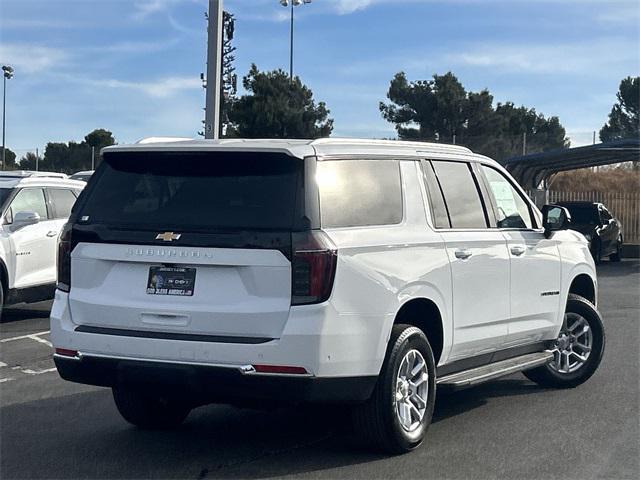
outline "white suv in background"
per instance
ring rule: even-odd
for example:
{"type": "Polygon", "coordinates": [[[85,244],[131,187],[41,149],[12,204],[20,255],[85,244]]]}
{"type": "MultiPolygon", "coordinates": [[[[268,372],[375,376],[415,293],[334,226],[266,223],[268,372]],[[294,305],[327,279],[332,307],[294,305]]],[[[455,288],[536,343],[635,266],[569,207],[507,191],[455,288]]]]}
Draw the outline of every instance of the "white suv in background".
{"type": "Polygon", "coordinates": [[[85,186],[84,182],[68,180],[66,175],[46,172],[8,171],[0,173],[0,316],[3,305],[24,302],[35,302],[52,298],[55,292],[57,240],[60,232],[69,215],[76,198],[85,186]]]}
{"type": "Polygon", "coordinates": [[[58,371],[67,380],[112,388],[117,408],[126,420],[145,429],[180,425],[193,407],[212,402],[262,406],[271,401],[351,404],[354,424],[365,439],[390,452],[403,452],[419,446],[431,420],[437,388],[460,389],[518,371],[545,386],[574,387],[587,380],[597,368],[604,350],[604,329],[596,308],[597,288],[595,267],[584,236],[567,228],[571,221],[564,207],[546,206],[541,213],[504,169],[493,161],[461,147],[409,142],[325,139],[313,141],[293,140],[154,141],[105,148],[102,162],[78,202],[60,237],[58,287],[51,315],[51,334],[58,371]]]}

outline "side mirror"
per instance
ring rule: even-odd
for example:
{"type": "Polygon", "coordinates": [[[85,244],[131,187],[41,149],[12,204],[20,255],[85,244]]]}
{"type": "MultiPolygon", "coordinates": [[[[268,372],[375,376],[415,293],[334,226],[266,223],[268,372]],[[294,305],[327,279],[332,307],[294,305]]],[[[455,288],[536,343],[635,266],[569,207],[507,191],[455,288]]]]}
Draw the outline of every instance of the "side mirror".
{"type": "Polygon", "coordinates": [[[564,207],[557,205],[546,205],[542,207],[543,221],[543,227],[545,231],[545,237],[550,239],[552,232],[569,229],[571,222],[571,216],[568,210],[564,207]]]}
{"type": "Polygon", "coordinates": [[[20,211],[13,216],[13,222],[10,227],[10,231],[16,231],[22,228],[27,226],[36,224],[40,222],[40,216],[37,212],[29,211],[20,211]]]}

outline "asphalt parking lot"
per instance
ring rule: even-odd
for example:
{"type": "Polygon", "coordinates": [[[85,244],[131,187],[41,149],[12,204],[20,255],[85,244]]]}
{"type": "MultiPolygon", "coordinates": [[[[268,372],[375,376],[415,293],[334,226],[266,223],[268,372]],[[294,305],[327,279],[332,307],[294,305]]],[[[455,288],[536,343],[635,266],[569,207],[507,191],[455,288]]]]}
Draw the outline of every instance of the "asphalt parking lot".
{"type": "Polygon", "coordinates": [[[307,478],[487,478],[637,479],[640,475],[640,261],[634,260],[619,264],[605,263],[599,268],[600,305],[607,327],[607,347],[601,368],[587,384],[572,390],[561,391],[542,389],[518,374],[457,394],[440,395],[426,445],[411,454],[388,458],[359,449],[345,428],[340,409],[286,408],[268,412],[237,409],[225,406],[208,406],[194,410],[182,428],[169,432],[147,432],[134,429],[119,417],[108,390],[71,384],[61,380],[53,368],[48,332],[48,303],[6,309],[0,327],[0,478],[250,478],[292,475],[307,478]]]}

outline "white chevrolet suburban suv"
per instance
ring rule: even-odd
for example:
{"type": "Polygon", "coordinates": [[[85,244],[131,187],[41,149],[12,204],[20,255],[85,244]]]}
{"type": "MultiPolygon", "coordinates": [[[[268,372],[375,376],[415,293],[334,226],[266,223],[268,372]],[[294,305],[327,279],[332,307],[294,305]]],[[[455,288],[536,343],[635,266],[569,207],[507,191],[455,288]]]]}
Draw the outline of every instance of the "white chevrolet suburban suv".
{"type": "Polygon", "coordinates": [[[35,302],[53,298],[56,284],[56,263],[57,239],[77,197],[84,187],[86,183],[68,180],[65,174],[43,172],[16,171],[0,172],[0,316],[1,318],[3,305],[25,302],[35,302]]]}
{"type": "Polygon", "coordinates": [[[259,406],[271,401],[349,404],[357,431],[372,444],[392,452],[405,452],[421,444],[431,419],[437,389],[459,389],[520,371],[540,385],[572,388],[587,380],[598,367],[604,350],[604,330],[596,305],[597,292],[596,271],[584,236],[567,228],[571,220],[563,207],[546,206],[542,214],[498,163],[461,147],[422,143],[362,140],[157,140],[105,148],[103,160],[74,209],[59,242],[58,287],[51,315],[51,331],[56,366],[63,379],[112,388],[116,406],[126,420],[145,429],[180,425],[193,407],[214,402],[259,406]]]}

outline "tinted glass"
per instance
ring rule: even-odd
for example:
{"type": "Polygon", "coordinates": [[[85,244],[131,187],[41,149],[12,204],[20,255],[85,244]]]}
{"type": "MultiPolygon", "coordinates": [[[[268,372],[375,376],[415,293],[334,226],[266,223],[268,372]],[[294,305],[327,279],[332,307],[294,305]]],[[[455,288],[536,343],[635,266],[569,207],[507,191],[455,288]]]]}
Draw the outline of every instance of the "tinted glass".
{"type": "Polygon", "coordinates": [[[488,181],[491,192],[495,200],[497,209],[497,224],[498,228],[525,228],[530,229],[533,225],[529,206],[516,189],[512,185],[501,173],[494,169],[483,165],[482,169],[488,181]]]}
{"type": "Polygon", "coordinates": [[[604,221],[608,221],[613,218],[609,211],[605,208],[602,208],[601,211],[601,217],[604,221]]]}
{"type": "Polygon", "coordinates": [[[599,224],[599,219],[597,207],[593,205],[580,206],[570,205],[563,205],[568,209],[572,219],[572,223],[576,224],[591,225],[595,225],[599,224]]]}
{"type": "Polygon", "coordinates": [[[12,188],[0,188],[0,207],[2,207],[13,190],[12,188]]]}
{"type": "Polygon", "coordinates": [[[217,231],[262,229],[267,230],[279,230],[292,228],[296,201],[296,193],[303,169],[303,161],[281,154],[232,153],[177,153],[139,153],[106,155],[90,191],[79,215],[89,217],[87,222],[142,228],[209,230],[217,231]]]}
{"type": "Polygon", "coordinates": [[[429,197],[433,221],[436,228],[450,228],[450,224],[449,219],[441,189],[430,161],[422,161],[423,171],[429,197]]]}
{"type": "Polygon", "coordinates": [[[317,166],[317,180],[319,189],[322,227],[338,227],[397,224],[401,222],[403,214],[399,165],[397,161],[377,160],[343,160],[339,161],[320,161],[317,166]]]}
{"type": "Polygon", "coordinates": [[[488,228],[483,207],[475,181],[467,163],[458,162],[434,161],[433,165],[443,192],[452,228],[488,228]]]}
{"type": "Polygon", "coordinates": [[[48,191],[53,207],[55,218],[68,218],[71,212],[71,210],[76,200],[76,197],[72,191],[67,189],[49,189],[48,191]]]}
{"type": "Polygon", "coordinates": [[[26,188],[21,190],[20,190],[11,203],[11,213],[14,217],[19,212],[25,211],[26,212],[37,212],[41,219],[47,219],[47,212],[44,194],[44,190],[37,188],[26,188]]]}

